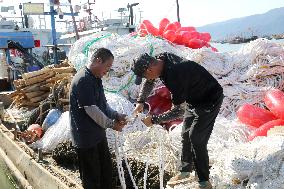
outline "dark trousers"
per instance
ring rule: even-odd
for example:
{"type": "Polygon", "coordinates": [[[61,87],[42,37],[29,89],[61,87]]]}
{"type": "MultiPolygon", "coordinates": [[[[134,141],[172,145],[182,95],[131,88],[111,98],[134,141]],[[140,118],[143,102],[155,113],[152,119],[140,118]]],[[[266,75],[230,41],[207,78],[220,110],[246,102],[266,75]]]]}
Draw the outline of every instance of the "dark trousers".
{"type": "Polygon", "coordinates": [[[111,189],[112,187],[112,162],[111,157],[108,146],[107,139],[105,138],[104,140],[100,142],[95,146],[91,148],[83,149],[85,148],[78,148],[77,151],[79,163],[79,167],[80,177],[81,178],[84,189],[111,189]]]}
{"type": "Polygon", "coordinates": [[[184,122],[182,136],[182,152],[181,163],[182,161],[181,168],[180,172],[191,172],[194,168],[200,181],[209,181],[209,158],[207,148],[208,141],[212,132],[215,121],[220,109],[223,99],[223,94],[211,108],[205,107],[201,107],[193,108],[189,106],[186,109],[184,117],[184,122]]]}

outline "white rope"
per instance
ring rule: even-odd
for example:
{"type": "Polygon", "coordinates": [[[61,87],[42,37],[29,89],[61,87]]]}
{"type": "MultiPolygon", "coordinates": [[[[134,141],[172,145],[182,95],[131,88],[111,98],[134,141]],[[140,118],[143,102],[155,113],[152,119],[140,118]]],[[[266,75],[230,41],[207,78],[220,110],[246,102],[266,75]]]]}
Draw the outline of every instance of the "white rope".
{"type": "Polygon", "coordinates": [[[123,145],[120,145],[121,152],[122,156],[122,159],[124,159],[128,172],[130,177],[133,184],[133,186],[135,189],[139,189],[138,188],[133,177],[130,166],[129,165],[128,161],[123,149],[123,145]]]}
{"type": "Polygon", "coordinates": [[[163,144],[163,138],[161,136],[157,136],[159,139],[159,171],[160,185],[160,189],[164,189],[163,184],[164,166],[164,159],[163,161],[164,157],[163,144]]]}
{"type": "Polygon", "coordinates": [[[115,152],[117,165],[118,173],[121,185],[123,189],[126,189],[126,186],[124,174],[124,170],[122,164],[122,159],[119,152],[118,141],[118,135],[116,131],[115,138],[115,147],[116,145],[115,152]]]}
{"type": "Polygon", "coordinates": [[[147,184],[147,177],[149,164],[147,160],[146,162],[145,167],[144,178],[143,176],[144,180],[143,184],[144,182],[143,187],[144,189],[148,189],[146,188],[147,184]]]}

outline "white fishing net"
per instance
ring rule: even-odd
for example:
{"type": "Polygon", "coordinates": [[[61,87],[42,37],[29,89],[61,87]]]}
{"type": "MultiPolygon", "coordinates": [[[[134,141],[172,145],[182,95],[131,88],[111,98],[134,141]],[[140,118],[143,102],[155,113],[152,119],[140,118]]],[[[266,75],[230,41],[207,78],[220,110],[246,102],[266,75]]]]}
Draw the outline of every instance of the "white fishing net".
{"type": "MultiPolygon", "coordinates": [[[[223,87],[225,97],[220,114],[216,121],[208,146],[210,161],[212,165],[211,174],[211,180],[216,188],[271,188],[275,189],[284,188],[284,165],[283,161],[284,145],[284,138],[279,136],[263,137],[248,144],[247,137],[251,130],[247,127],[234,120],[236,109],[245,103],[256,104],[263,107],[262,101],[265,91],[272,87],[283,89],[284,65],[284,50],[282,46],[265,39],[259,39],[246,44],[239,52],[227,53],[216,53],[206,48],[194,50],[183,46],[175,45],[161,39],[149,36],[145,38],[141,37],[122,36],[106,33],[99,33],[78,40],[70,50],[69,58],[74,66],[79,69],[87,63],[89,57],[97,48],[104,47],[109,49],[113,52],[115,59],[112,70],[104,80],[104,88],[113,93],[119,93],[130,100],[137,97],[139,89],[133,82],[133,74],[130,69],[133,59],[145,52],[156,55],[162,52],[170,52],[182,57],[198,62],[208,70],[219,82],[223,87]]],[[[158,125],[151,128],[146,128],[141,121],[142,115],[127,126],[122,133],[117,133],[111,130],[106,131],[110,148],[115,150],[119,169],[120,178],[123,188],[125,187],[123,172],[121,161],[126,157],[130,157],[146,163],[158,165],[160,170],[160,182],[163,178],[163,170],[176,171],[180,163],[181,143],[181,125],[168,132],[164,130],[158,125]]],[[[133,109],[133,105],[115,94],[109,102],[113,108],[130,115],[133,109]],[[129,104],[127,109],[123,108],[125,104],[129,104]]],[[[188,184],[175,186],[176,189],[196,188],[196,183],[186,183],[188,184]]]]}
{"type": "Polygon", "coordinates": [[[218,155],[211,169],[211,179],[215,185],[221,187],[234,188],[238,188],[238,184],[242,184],[243,182],[247,182],[247,187],[256,188],[283,188],[284,184],[284,168],[283,164],[284,150],[284,136],[279,136],[269,137],[271,136],[259,138],[249,143],[243,143],[236,145],[232,148],[223,149],[218,155]]]}
{"type": "Polygon", "coordinates": [[[231,53],[214,53],[210,48],[192,49],[179,45],[174,45],[164,40],[150,36],[146,37],[132,37],[128,35],[121,36],[108,33],[98,33],[78,40],[72,47],[69,54],[69,58],[74,66],[79,69],[85,65],[92,54],[97,48],[104,47],[110,49],[113,53],[115,58],[113,67],[108,76],[104,78],[104,85],[107,91],[118,92],[129,98],[136,98],[140,87],[133,84],[133,74],[131,70],[132,61],[141,54],[146,52],[152,55],[156,55],[163,52],[170,52],[182,57],[198,62],[203,66],[217,79],[224,89],[225,97],[221,111],[221,114],[227,117],[235,117],[235,111],[241,104],[248,103],[262,105],[261,101],[266,90],[272,87],[283,89],[284,85],[283,79],[284,75],[284,50],[282,46],[265,39],[260,39],[250,42],[237,52],[231,53]]]}

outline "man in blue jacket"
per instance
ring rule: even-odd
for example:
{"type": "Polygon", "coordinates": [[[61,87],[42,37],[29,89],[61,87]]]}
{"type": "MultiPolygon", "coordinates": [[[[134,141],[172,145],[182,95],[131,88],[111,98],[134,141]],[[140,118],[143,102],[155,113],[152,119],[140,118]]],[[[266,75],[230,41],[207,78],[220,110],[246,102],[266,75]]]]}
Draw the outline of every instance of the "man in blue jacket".
{"type": "Polygon", "coordinates": [[[70,114],[72,135],[75,147],[76,147],[79,161],[79,171],[83,186],[86,189],[112,189],[112,163],[107,141],[105,129],[107,128],[111,128],[120,132],[126,123],[125,115],[117,113],[117,112],[111,109],[107,103],[101,79],[110,69],[113,63],[114,57],[110,50],[103,48],[99,48],[93,55],[88,65],[79,71],[74,77],[71,84],[70,97],[70,114]]]}

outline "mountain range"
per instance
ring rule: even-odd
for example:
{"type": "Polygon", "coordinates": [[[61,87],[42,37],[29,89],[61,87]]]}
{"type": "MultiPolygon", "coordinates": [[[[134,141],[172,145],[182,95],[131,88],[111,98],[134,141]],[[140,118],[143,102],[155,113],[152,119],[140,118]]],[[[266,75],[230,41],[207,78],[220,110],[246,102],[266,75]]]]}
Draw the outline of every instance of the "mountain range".
{"type": "Polygon", "coordinates": [[[273,34],[284,34],[284,7],[273,9],[267,12],[262,14],[258,14],[240,18],[236,18],[221,22],[214,23],[199,27],[196,29],[200,32],[209,32],[211,35],[213,40],[220,40],[232,38],[237,36],[246,37],[250,37],[254,35],[261,37],[267,35],[269,36],[273,34]]]}

